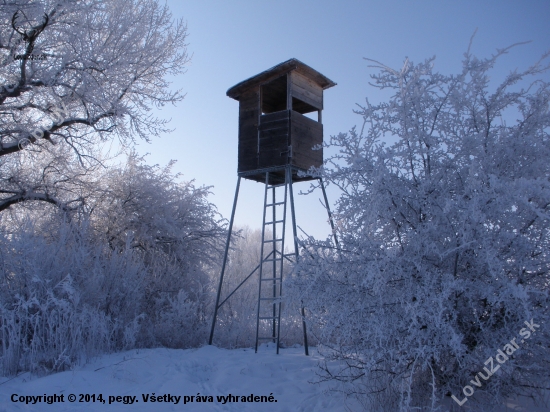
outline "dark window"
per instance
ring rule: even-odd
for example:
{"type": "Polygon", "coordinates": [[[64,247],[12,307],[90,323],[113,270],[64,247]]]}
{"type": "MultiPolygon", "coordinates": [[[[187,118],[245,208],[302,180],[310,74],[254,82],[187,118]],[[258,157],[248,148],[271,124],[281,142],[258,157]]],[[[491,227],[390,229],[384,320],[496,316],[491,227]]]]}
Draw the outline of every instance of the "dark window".
{"type": "Polygon", "coordinates": [[[261,86],[261,104],[262,114],[267,114],[280,111],[287,109],[287,76],[285,75],[261,86]]]}
{"type": "Polygon", "coordinates": [[[318,109],[307,103],[293,96],[292,101],[292,106],[293,110],[299,113],[304,114],[318,111],[318,109]]]}

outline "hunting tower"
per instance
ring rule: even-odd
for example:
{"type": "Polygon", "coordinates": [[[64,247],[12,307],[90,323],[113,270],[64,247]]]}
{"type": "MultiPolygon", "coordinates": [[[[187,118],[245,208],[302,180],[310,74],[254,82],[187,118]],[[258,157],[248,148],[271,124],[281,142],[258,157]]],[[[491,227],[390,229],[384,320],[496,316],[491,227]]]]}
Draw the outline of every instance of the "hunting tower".
{"type": "MultiPolygon", "coordinates": [[[[248,179],[265,182],[265,175],[260,171],[270,168],[290,165],[297,169],[308,170],[311,166],[320,167],[323,162],[323,150],[311,150],[315,146],[322,145],[323,139],[322,113],[323,107],[323,90],[336,85],[331,80],[310,67],[295,59],[291,59],[234,86],[227,91],[228,96],[239,101],[239,122],[238,173],[248,179]],[[317,112],[316,120],[304,115],[317,112]]],[[[284,182],[284,173],[275,173],[272,177],[274,181],[284,182]]],[[[311,180],[311,178],[293,176],[294,180],[311,180]]]]}
{"type": "MultiPolygon", "coordinates": [[[[334,230],[325,190],[321,178],[304,174],[312,167],[320,167],[323,163],[323,127],[322,123],[323,91],[335,85],[333,81],[296,59],[290,59],[233,86],[227,92],[227,96],[239,101],[238,162],[238,180],[230,223],[209,343],[212,344],[218,310],[254,273],[259,272],[258,284],[259,288],[257,312],[256,351],[260,340],[271,340],[277,344],[277,354],[279,350],[279,341],[283,271],[283,261],[296,262],[299,256],[298,249],[292,183],[302,181],[319,180],[330,222],[334,230]],[[261,259],[258,266],[220,304],[220,299],[241,178],[247,179],[265,184],[262,232],[261,259]],[[285,253],[285,235],[287,203],[290,203],[294,244],[294,253],[285,253]],[[266,336],[259,336],[266,331],[270,330],[266,336]]],[[[303,320],[305,350],[308,355],[306,324],[303,320]]],[[[306,314],[302,307],[302,318],[306,314]]]]}

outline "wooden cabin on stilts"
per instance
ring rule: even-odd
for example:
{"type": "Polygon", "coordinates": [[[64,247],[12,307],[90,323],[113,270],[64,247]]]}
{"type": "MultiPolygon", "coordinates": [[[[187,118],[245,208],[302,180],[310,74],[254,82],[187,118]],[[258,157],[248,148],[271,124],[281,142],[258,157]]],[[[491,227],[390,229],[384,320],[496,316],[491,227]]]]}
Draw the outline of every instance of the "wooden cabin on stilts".
{"type": "MultiPolygon", "coordinates": [[[[275,342],[278,354],[281,322],[283,270],[285,264],[297,262],[299,257],[294,202],[293,183],[314,180],[319,180],[333,233],[334,229],[324,185],[320,177],[309,176],[305,174],[311,167],[321,167],[323,163],[323,127],[322,123],[323,91],[337,84],[320,73],[296,59],[290,59],[233,86],[227,92],[227,96],[239,101],[238,166],[238,177],[219,283],[209,342],[212,345],[219,308],[247,281],[257,272],[258,291],[255,346],[256,352],[260,342],[270,341],[275,342]],[[261,258],[257,267],[230,293],[220,302],[223,283],[241,179],[242,178],[265,184],[263,208],[261,258]],[[293,244],[293,253],[285,253],[285,243],[287,212],[290,212],[293,244]]],[[[301,309],[305,354],[309,355],[304,307],[301,309]]]]}

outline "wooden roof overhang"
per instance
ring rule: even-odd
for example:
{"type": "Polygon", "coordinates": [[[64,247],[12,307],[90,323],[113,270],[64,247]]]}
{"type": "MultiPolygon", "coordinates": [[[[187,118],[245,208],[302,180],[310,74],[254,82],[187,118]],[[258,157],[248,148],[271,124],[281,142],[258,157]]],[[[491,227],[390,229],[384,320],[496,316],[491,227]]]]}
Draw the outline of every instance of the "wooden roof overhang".
{"type": "Polygon", "coordinates": [[[241,94],[250,89],[277,78],[293,70],[305,76],[319,85],[324,90],[336,85],[337,84],[309,66],[294,58],[292,58],[239,83],[229,89],[226,94],[230,97],[236,100],[240,100],[241,94]]]}

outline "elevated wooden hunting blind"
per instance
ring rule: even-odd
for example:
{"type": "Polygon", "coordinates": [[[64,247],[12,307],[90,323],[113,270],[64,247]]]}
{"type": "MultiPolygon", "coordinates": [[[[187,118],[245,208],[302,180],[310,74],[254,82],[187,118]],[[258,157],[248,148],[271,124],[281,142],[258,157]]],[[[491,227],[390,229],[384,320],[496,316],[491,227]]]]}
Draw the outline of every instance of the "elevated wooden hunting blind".
{"type": "MultiPolygon", "coordinates": [[[[296,59],[290,59],[236,85],[227,91],[228,96],[239,101],[238,164],[238,177],[214,311],[209,341],[212,345],[219,308],[247,281],[258,271],[258,291],[255,346],[257,352],[260,341],[274,341],[279,352],[284,262],[296,263],[299,258],[297,230],[293,191],[293,182],[317,179],[322,190],[326,208],[336,244],[338,246],[325,189],[321,177],[299,175],[299,171],[307,171],[311,166],[320,167],[323,163],[323,128],[322,123],[323,91],[335,85],[330,79],[296,59]],[[241,178],[265,183],[263,208],[262,239],[259,264],[237,287],[222,299],[222,290],[241,178]],[[285,248],[286,226],[288,210],[291,217],[294,251],[289,253],[285,248]],[[316,119],[305,114],[317,112],[316,119]]],[[[307,336],[304,306],[301,310],[305,353],[308,354],[307,336]]]]}
{"type": "MultiPolygon", "coordinates": [[[[323,139],[322,113],[323,107],[323,90],[332,87],[335,83],[320,73],[296,59],[291,59],[273,67],[234,86],[227,91],[228,96],[239,101],[238,166],[238,174],[248,179],[265,182],[265,169],[291,165],[297,175],[297,169],[305,171],[312,166],[319,167],[323,164],[323,149],[311,150],[316,146],[322,145],[323,139]],[[304,115],[317,111],[317,121],[304,115]]],[[[277,172],[273,171],[271,178],[272,182],[284,182],[284,168],[277,172]]],[[[299,177],[295,174],[293,181],[311,180],[311,177],[299,177]]]]}

